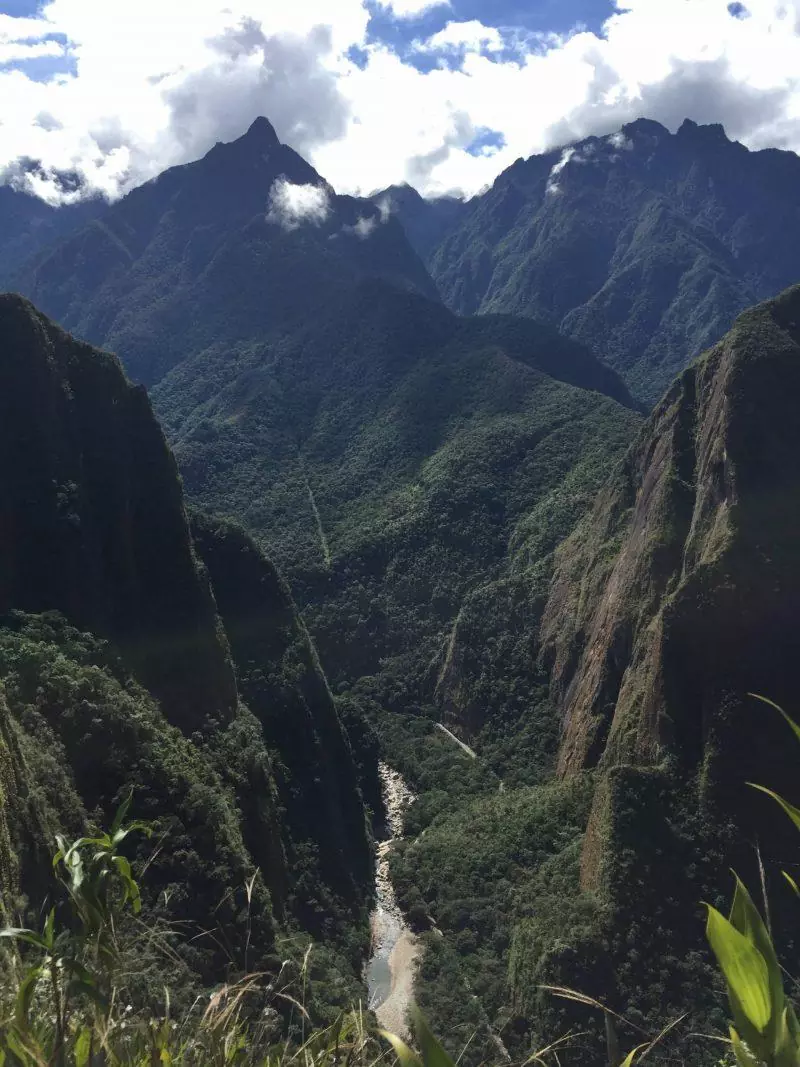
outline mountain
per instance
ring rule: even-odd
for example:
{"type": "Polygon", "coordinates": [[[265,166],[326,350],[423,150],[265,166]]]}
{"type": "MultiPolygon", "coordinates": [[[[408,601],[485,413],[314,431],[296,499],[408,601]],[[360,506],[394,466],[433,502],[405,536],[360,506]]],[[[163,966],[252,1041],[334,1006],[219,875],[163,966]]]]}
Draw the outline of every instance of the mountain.
{"type": "Polygon", "coordinates": [[[245,534],[222,522],[195,516],[191,534],[176,466],[143,389],[127,382],[116,358],[72,339],[18,296],[0,296],[0,860],[1,912],[41,903],[38,894],[49,881],[51,843],[56,830],[79,833],[110,814],[132,785],[135,816],[155,821],[167,847],[154,850],[148,880],[161,920],[216,932],[215,936],[187,939],[174,958],[178,982],[216,983],[243,966],[272,967],[275,938],[289,926],[315,935],[324,928],[335,965],[356,989],[361,959],[352,946],[367,939],[364,909],[371,891],[371,852],[351,748],[304,626],[281,579],[245,534]]]}
{"type": "MultiPolygon", "coordinates": [[[[351,792],[357,784],[377,807],[376,744],[402,762],[404,748],[436,755],[437,686],[454,624],[475,590],[504,576],[522,551],[548,556],[581,516],[642,420],[619,376],[581,345],[534,321],[498,314],[461,319],[445,308],[398,221],[371,203],[337,197],[306,163],[278,142],[267,123],[259,123],[243,138],[136,191],[32,265],[26,276],[29,290],[82,334],[112,343],[131,376],[150,385],[151,399],[175,453],[189,502],[215,517],[193,517],[194,547],[213,586],[216,608],[235,665],[239,705],[245,704],[270,755],[279,831],[262,839],[258,864],[272,871],[268,856],[283,847],[286,873],[271,880],[272,898],[312,934],[333,914],[335,930],[353,922],[364,893],[363,831],[350,835],[360,810],[351,792]],[[335,695],[328,691],[302,628],[286,638],[290,607],[253,617],[253,597],[289,596],[261,554],[265,550],[285,575],[335,695]],[[275,222],[275,210],[326,203],[326,217],[307,215],[288,228],[275,222]],[[336,725],[343,717],[355,750],[339,771],[336,725]],[[282,176],[302,192],[283,195],[282,176]],[[230,516],[248,530],[230,529],[230,516]]],[[[236,771],[242,826],[251,833],[254,791],[236,771]]],[[[517,723],[526,693],[499,686],[497,697],[517,723]]],[[[418,806],[432,815],[452,798],[441,788],[418,806]]],[[[535,749],[527,736],[511,758],[519,774],[535,749]]],[[[239,768],[230,746],[227,766],[239,768]]]]}
{"type": "Polygon", "coordinates": [[[384,217],[373,203],[336,195],[311,166],[278,139],[268,120],[261,118],[237,142],[216,145],[202,160],[169,170],[112,205],[106,213],[30,263],[14,278],[14,286],[60,323],[83,338],[121,353],[130,377],[151,386],[185,358],[213,344],[233,345],[302,327],[310,309],[334,305],[359,278],[380,277],[434,296],[435,288],[396,220],[384,217]]]}
{"type": "MultiPolygon", "coordinates": [[[[665,1055],[705,1063],[711,1053],[688,1032],[713,1032],[725,1022],[703,942],[702,900],[727,905],[731,866],[753,887],[760,877],[753,841],[760,845],[775,930],[792,957],[797,936],[796,902],[781,895],[780,867],[796,854],[795,829],[744,783],[763,783],[797,802],[797,752],[781,716],[746,694],[762,693],[796,713],[797,614],[800,609],[800,435],[793,414],[800,388],[800,286],[741,315],[728,335],[674,382],[586,514],[550,557],[529,553],[522,528],[516,539],[518,557],[504,577],[473,592],[458,617],[439,679],[438,702],[451,728],[467,739],[503,786],[487,782],[434,821],[399,858],[395,874],[400,897],[421,916],[433,916],[444,945],[433,949],[419,993],[433,1019],[457,1021],[459,1037],[489,1020],[534,1043],[588,1022],[586,1012],[548,996],[542,985],[565,985],[591,995],[651,1033],[688,1010],[687,1033],[676,1035],[665,1055]],[[465,980],[483,1000],[484,1018],[454,1011],[451,997],[465,980]],[[472,937],[460,947],[465,914],[472,937]],[[513,760],[520,749],[526,754],[523,770],[513,760]]],[[[569,1062],[607,1062],[604,1038],[588,1037],[569,1062]]]]}
{"type": "MultiPolygon", "coordinates": [[[[267,119],[260,119],[239,139],[130,193],[102,216],[29,266],[20,287],[82,337],[113,346],[131,377],[150,386],[154,405],[174,448],[191,502],[241,521],[286,575],[312,630],[326,670],[338,685],[387,672],[379,664],[412,656],[402,691],[413,691],[469,587],[504,560],[509,536],[523,512],[579,469],[587,475],[580,491],[588,501],[607,456],[627,444],[636,420],[629,394],[616,375],[583,348],[534,323],[497,315],[462,321],[441,306],[433,283],[386,204],[338,196],[301,156],[280,143],[267,119]],[[585,448],[596,461],[586,466],[585,448]]],[[[425,203],[409,189],[393,192],[405,206],[425,203]]],[[[441,210],[460,210],[459,202],[440,201],[441,210]]]]}
{"type": "Polygon", "coordinates": [[[374,281],[356,287],[345,302],[309,321],[304,331],[275,343],[254,343],[235,357],[225,348],[201,353],[178,366],[153,389],[153,401],[174,446],[189,497],[208,511],[238,516],[266,547],[289,580],[310,627],[327,672],[338,685],[379,675],[375,684],[422,697],[431,660],[469,588],[503,562],[514,525],[542,498],[574,482],[566,509],[577,513],[588,502],[610,457],[626,445],[639,420],[619,379],[579,346],[534,323],[500,317],[462,320],[423,296],[374,281]]]}
{"type": "Polygon", "coordinates": [[[640,119],[607,138],[592,137],[559,150],[517,161],[484,193],[470,200],[457,222],[432,251],[424,239],[418,246],[447,305],[461,314],[508,312],[551,323],[585,344],[619,371],[635,394],[652,404],[689,360],[718,340],[745,307],[774,295],[800,280],[797,234],[800,223],[800,162],[795,154],[771,149],[755,152],[727,139],[721,126],[699,126],[688,119],[674,135],[655,121],[640,119]]]}
{"type": "Polygon", "coordinates": [[[396,216],[402,225],[412,245],[425,261],[448,233],[455,227],[468,210],[466,202],[454,196],[445,196],[433,199],[423,198],[416,189],[406,183],[389,187],[372,195],[370,199],[383,212],[396,216]]]}
{"type": "Polygon", "coordinates": [[[0,289],[7,287],[25,261],[70,234],[104,212],[108,204],[101,198],[93,198],[58,207],[50,205],[39,198],[6,184],[0,186],[0,289]]]}

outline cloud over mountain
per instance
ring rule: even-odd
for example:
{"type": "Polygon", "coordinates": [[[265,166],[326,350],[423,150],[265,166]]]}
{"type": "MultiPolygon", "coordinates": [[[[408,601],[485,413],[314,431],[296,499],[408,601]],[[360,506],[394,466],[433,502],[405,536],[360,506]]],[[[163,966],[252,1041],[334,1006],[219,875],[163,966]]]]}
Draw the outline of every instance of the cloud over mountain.
{"type": "Polygon", "coordinates": [[[114,197],[172,165],[195,159],[217,141],[234,139],[259,113],[269,115],[281,139],[299,149],[341,191],[366,191],[410,179],[427,192],[478,191],[515,159],[592,134],[606,135],[641,114],[674,128],[687,116],[701,122],[722,122],[730,135],[754,147],[800,147],[800,0],[751,0],[745,5],[719,0],[617,0],[617,8],[599,33],[579,28],[568,34],[534,34],[455,18],[405,51],[369,31],[374,12],[414,28],[431,8],[455,15],[455,10],[423,0],[297,0],[285,6],[258,0],[196,0],[189,9],[177,0],[118,0],[48,0],[35,18],[0,17],[0,94],[16,103],[0,125],[0,176],[19,172],[19,160],[37,160],[37,193],[59,197],[58,174],[76,173],[88,187],[114,197]],[[492,131],[501,147],[491,153],[469,151],[478,130],[492,131]],[[54,63],[47,78],[32,70],[36,58],[54,63]]]}
{"type": "Polygon", "coordinates": [[[311,184],[295,185],[284,179],[279,179],[274,185],[271,194],[267,220],[280,226],[287,231],[295,230],[304,223],[318,225],[326,220],[330,212],[330,195],[325,187],[311,184]]]}

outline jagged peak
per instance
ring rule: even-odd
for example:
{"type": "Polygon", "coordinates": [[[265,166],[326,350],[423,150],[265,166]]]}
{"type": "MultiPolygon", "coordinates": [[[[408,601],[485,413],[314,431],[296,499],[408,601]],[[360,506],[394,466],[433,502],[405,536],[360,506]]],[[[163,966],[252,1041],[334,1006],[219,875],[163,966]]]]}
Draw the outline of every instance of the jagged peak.
{"type": "Polygon", "coordinates": [[[686,118],[677,131],[677,136],[683,138],[703,139],[716,142],[726,143],[731,143],[726,133],[723,125],[719,123],[705,124],[698,124],[694,120],[686,118]]]}
{"type": "Polygon", "coordinates": [[[665,136],[669,136],[669,132],[667,128],[655,120],[643,117],[635,120],[622,126],[621,132],[631,137],[640,136],[647,136],[661,138],[665,136]]]}
{"type": "Polygon", "coordinates": [[[258,116],[252,123],[242,138],[247,141],[256,141],[266,146],[272,146],[280,144],[276,131],[270,121],[264,116],[258,116]]]}

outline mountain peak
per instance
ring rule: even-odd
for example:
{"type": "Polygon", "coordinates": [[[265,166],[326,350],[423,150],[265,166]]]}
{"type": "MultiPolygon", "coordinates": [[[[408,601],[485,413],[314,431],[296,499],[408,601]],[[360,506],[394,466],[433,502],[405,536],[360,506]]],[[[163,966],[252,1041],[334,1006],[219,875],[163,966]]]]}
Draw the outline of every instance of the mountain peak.
{"type": "Polygon", "coordinates": [[[678,137],[686,138],[701,139],[712,142],[723,143],[730,143],[722,124],[717,123],[707,124],[699,124],[687,117],[681,125],[677,132],[678,137]]]}
{"type": "Polygon", "coordinates": [[[273,126],[265,116],[259,116],[251,124],[244,136],[247,141],[256,141],[261,143],[265,146],[274,146],[281,143],[273,126]]]}
{"type": "Polygon", "coordinates": [[[659,138],[668,135],[669,131],[660,123],[654,120],[645,118],[640,118],[622,126],[622,132],[630,136],[642,135],[659,138]]]}

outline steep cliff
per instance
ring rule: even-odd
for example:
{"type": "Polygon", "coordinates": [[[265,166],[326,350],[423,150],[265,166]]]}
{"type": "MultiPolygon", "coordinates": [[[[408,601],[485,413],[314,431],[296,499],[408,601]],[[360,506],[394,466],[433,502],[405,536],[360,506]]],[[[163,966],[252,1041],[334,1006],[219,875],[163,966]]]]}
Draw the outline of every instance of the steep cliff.
{"type": "Polygon", "coordinates": [[[711,1032],[725,1020],[703,936],[703,899],[726,907],[732,866],[754,887],[760,880],[755,843],[764,862],[774,925],[782,945],[797,945],[797,913],[778,872],[797,855],[795,829],[745,783],[766,783],[797,803],[797,750],[782,719],[747,693],[763,693],[798,714],[796,691],[800,602],[800,435],[795,410],[800,388],[800,287],[743,314],[723,340],[682,374],[652,414],[612,476],[592,499],[579,491],[592,481],[577,467],[563,488],[543,498],[514,529],[505,574],[475,590],[461,606],[438,679],[439,714],[475,748],[482,773],[494,775],[466,812],[453,808],[405,852],[397,874],[403,893],[458,946],[465,912],[477,917],[470,952],[455,963],[435,948],[418,992],[436,1016],[455,965],[483,994],[483,1007],[536,1045],[555,1033],[590,1028],[569,1063],[606,1063],[603,1031],[592,1032],[591,1016],[544,993],[542,985],[565,985],[594,996],[651,1032],[689,1010],[691,1022],[670,1043],[670,1053],[699,1064],[714,1056],[687,1032],[711,1032]],[[499,943],[506,969],[502,986],[485,978],[499,943]],[[491,843],[502,833],[510,853],[500,862],[491,843]],[[547,832],[554,804],[561,811],[555,836],[547,832]],[[544,820],[534,837],[528,827],[533,817],[544,820]]]}
{"type": "Polygon", "coordinates": [[[512,991],[519,1009],[556,1023],[557,1018],[533,990],[540,981],[569,981],[654,1021],[690,1003],[696,1020],[710,1018],[714,987],[704,975],[699,900],[724,900],[731,865],[753,885],[760,878],[754,845],[758,843],[770,886],[773,920],[786,944],[796,935],[796,909],[784,908],[777,865],[787,861],[791,829],[745,783],[764,782],[797,802],[797,753],[779,716],[747,695],[763,693],[796,713],[796,672],[800,646],[796,623],[800,609],[800,434],[794,408],[800,391],[800,287],[743,314],[722,341],[683,373],[655,410],[616,474],[601,491],[591,512],[559,550],[539,634],[541,667],[551,675],[551,701],[562,727],[556,767],[565,781],[593,775],[594,794],[585,834],[572,852],[539,876],[517,930],[511,957],[512,991]]]}
{"type": "Polygon", "coordinates": [[[0,296],[0,563],[0,610],[61,611],[73,624],[117,642],[140,681],[162,701],[168,719],[185,729],[201,729],[207,719],[224,722],[232,717],[238,696],[226,640],[219,630],[211,588],[197,570],[183,508],[182,494],[176,468],[144,391],[127,383],[117,359],[74,341],[18,296],[0,296]]]}
{"type": "Polygon", "coordinates": [[[195,554],[177,470],[143,389],[130,385],[115,358],[72,339],[17,296],[0,296],[0,886],[6,912],[38,906],[46,887],[54,832],[80,833],[97,820],[106,820],[131,784],[135,787],[135,814],[156,823],[165,843],[150,857],[148,881],[159,917],[212,933],[181,943],[182,972],[208,983],[249,966],[268,967],[278,927],[285,921],[312,933],[327,923],[332,946],[345,942],[355,982],[365,899],[369,892],[370,856],[362,802],[348,761],[349,748],[307,635],[279,578],[251,544],[197,521],[206,565],[195,554]],[[277,790],[273,762],[284,784],[287,766],[295,777],[290,788],[277,790]],[[220,586],[220,615],[208,573],[220,586]],[[226,622],[237,650],[232,657],[226,622]]]}
{"type": "Polygon", "coordinates": [[[558,768],[564,776],[595,765],[605,770],[622,764],[653,765],[672,759],[688,772],[704,769],[704,789],[727,782],[733,792],[746,777],[773,781],[781,769],[768,712],[752,706],[745,694],[756,691],[793,705],[798,647],[794,623],[800,606],[800,547],[796,535],[800,511],[800,429],[794,414],[800,382],[800,288],[743,314],[725,339],[682,375],[659,404],[615,479],[601,492],[591,514],[559,552],[554,581],[542,623],[542,640],[564,726],[558,768]]]}

